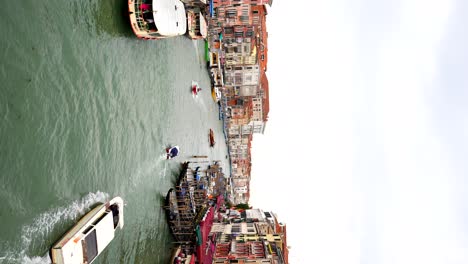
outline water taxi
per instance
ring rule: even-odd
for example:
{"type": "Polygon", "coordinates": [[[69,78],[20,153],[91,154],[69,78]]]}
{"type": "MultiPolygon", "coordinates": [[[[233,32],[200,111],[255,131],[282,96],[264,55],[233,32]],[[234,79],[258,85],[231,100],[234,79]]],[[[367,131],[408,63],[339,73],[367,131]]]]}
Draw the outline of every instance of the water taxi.
{"type": "Polygon", "coordinates": [[[115,231],[118,227],[122,229],[124,224],[123,211],[124,203],[121,197],[116,197],[111,200],[94,208],[79,220],[77,224],[68,231],[51,249],[50,253],[52,264],[91,264],[97,257],[108,245],[114,238],[115,231]]]}
{"type": "Polygon", "coordinates": [[[179,0],[129,0],[128,5],[130,21],[133,31],[138,38],[147,39],[159,39],[177,36],[186,34],[187,30],[187,22],[186,11],[183,3],[179,0]]]}

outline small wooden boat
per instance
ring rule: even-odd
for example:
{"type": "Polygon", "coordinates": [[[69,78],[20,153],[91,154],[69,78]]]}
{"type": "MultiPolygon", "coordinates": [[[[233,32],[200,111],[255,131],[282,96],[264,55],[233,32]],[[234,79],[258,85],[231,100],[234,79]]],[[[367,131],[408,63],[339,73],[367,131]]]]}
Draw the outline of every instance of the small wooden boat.
{"type": "Polygon", "coordinates": [[[172,147],[166,148],[167,159],[171,159],[176,157],[177,155],[178,157],[179,152],[179,148],[178,146],[174,146],[172,147]]]}
{"type": "Polygon", "coordinates": [[[124,224],[123,211],[124,203],[121,197],[114,197],[113,199],[94,208],[79,220],[77,224],[73,227],[54,245],[50,251],[51,260],[53,264],[80,264],[84,263],[91,264],[97,257],[110,243],[114,237],[115,231],[118,226],[121,230],[124,224]]]}
{"type": "Polygon", "coordinates": [[[214,137],[214,133],[212,129],[210,129],[209,132],[209,139],[210,147],[214,147],[214,146],[216,143],[214,137]]]}

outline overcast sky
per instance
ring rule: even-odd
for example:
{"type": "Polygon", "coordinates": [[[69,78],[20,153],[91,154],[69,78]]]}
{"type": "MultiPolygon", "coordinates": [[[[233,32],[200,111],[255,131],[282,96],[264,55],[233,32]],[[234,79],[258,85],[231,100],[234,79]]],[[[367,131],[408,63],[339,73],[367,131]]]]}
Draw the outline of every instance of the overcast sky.
{"type": "Polygon", "coordinates": [[[265,135],[254,135],[252,153],[251,206],[275,211],[288,226],[288,243],[291,247],[290,260],[292,264],[310,263],[365,264],[421,263],[432,264],[468,263],[468,15],[468,0],[361,0],[295,1],[275,0],[267,16],[269,55],[267,76],[270,84],[270,113],[265,135]]]}

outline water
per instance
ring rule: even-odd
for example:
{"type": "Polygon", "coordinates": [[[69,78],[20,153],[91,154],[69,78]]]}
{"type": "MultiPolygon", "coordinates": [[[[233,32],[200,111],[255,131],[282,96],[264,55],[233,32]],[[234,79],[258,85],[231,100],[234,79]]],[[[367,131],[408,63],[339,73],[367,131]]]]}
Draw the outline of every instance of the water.
{"type": "Polygon", "coordinates": [[[125,225],[106,250],[94,263],[167,263],[172,241],[161,204],[167,191],[173,184],[182,162],[194,155],[207,155],[212,160],[220,160],[227,170],[226,149],[222,134],[222,124],[218,117],[218,108],[208,91],[209,78],[204,59],[204,43],[180,37],[158,41],[142,41],[134,37],[125,16],[126,1],[39,1],[25,0],[5,2],[0,12],[1,49],[0,128],[0,166],[2,183],[0,187],[0,263],[49,263],[48,251],[53,243],[85,213],[97,203],[118,195],[125,199],[125,225]],[[173,160],[164,160],[164,148],[174,144],[180,145],[181,155],[173,160]],[[190,94],[190,83],[194,78],[204,89],[197,99],[190,94]],[[218,144],[213,150],[208,143],[208,128],[214,129],[218,144]]]}

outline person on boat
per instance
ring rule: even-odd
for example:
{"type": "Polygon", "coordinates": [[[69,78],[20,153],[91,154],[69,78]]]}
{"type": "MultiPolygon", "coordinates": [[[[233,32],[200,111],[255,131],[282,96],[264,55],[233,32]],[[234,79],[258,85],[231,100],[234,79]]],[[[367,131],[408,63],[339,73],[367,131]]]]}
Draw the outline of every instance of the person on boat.
{"type": "Polygon", "coordinates": [[[151,5],[147,3],[143,3],[140,5],[140,9],[143,11],[150,11],[151,9],[151,5]]]}

